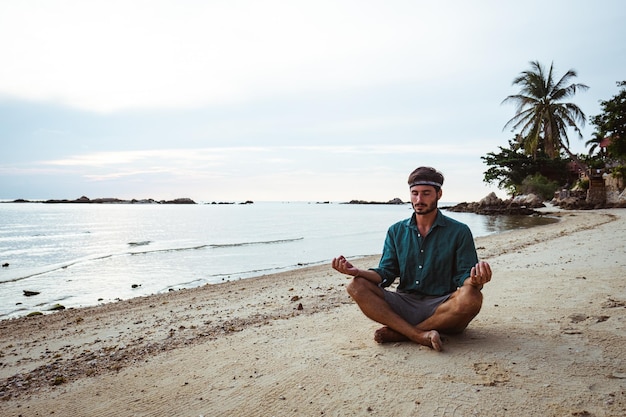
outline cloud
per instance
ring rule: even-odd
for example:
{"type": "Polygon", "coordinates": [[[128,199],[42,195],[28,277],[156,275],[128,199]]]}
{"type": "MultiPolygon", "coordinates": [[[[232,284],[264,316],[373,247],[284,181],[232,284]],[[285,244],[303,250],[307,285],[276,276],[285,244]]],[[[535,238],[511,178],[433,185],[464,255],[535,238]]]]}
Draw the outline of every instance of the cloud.
{"type": "Polygon", "coordinates": [[[399,155],[410,154],[433,155],[455,155],[482,154],[471,144],[459,146],[452,144],[417,145],[369,145],[357,146],[353,145],[289,146],[199,148],[181,149],[158,149],[135,151],[121,151],[99,152],[71,155],[66,158],[41,161],[41,165],[50,165],[58,167],[80,167],[93,168],[142,164],[155,164],[168,163],[172,165],[181,164],[188,166],[211,166],[229,164],[238,164],[237,160],[248,163],[252,161],[259,163],[283,163],[293,160],[290,156],[298,154],[296,159],[300,160],[300,154],[325,156],[335,154],[359,156],[360,155],[399,155]]]}
{"type": "Polygon", "coordinates": [[[7,1],[0,5],[0,38],[20,41],[1,43],[0,94],[34,100],[52,100],[75,107],[104,112],[135,108],[175,108],[239,102],[264,97],[305,92],[316,92],[431,79],[459,72],[456,61],[467,61],[482,43],[473,41],[475,31],[467,31],[459,37],[477,11],[461,2],[442,8],[421,3],[397,2],[393,7],[379,7],[379,3],[346,1],[286,2],[279,1],[181,2],[95,1],[47,1],[37,2],[7,1]]]}

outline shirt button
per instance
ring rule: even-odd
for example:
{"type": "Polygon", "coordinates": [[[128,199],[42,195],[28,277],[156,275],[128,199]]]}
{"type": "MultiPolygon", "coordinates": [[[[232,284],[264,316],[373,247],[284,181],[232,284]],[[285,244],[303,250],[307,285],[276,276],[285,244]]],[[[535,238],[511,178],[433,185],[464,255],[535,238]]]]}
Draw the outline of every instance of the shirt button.
{"type": "Polygon", "coordinates": [[[419,265],[420,270],[422,267],[422,265],[419,265]]]}
{"type": "Polygon", "coordinates": [[[424,253],[424,250],[420,250],[421,253],[424,253]]]}
{"type": "Polygon", "coordinates": [[[419,285],[420,282],[418,281],[416,281],[416,285],[419,285]]]}

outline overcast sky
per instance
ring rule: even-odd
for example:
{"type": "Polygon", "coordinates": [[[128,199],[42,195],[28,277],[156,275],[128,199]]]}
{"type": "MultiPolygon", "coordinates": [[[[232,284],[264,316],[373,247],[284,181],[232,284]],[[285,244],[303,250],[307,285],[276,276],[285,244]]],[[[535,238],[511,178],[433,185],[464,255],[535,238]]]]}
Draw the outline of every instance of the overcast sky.
{"type": "MultiPolygon", "coordinates": [[[[515,106],[500,102],[517,91],[511,81],[535,59],[548,67],[553,61],[558,78],[570,68],[579,72],[575,81],[591,87],[572,99],[590,117],[600,113],[599,100],[607,100],[619,92],[615,82],[626,80],[626,3],[621,0],[442,1],[295,1],[131,1],[60,1],[0,0],[0,199],[103,197],[166,199],[186,196],[199,201],[327,201],[408,199],[407,175],[418,165],[431,165],[445,173],[444,201],[477,201],[493,190],[502,198],[506,194],[483,183],[484,164],[480,157],[505,145],[515,135],[502,127],[514,114],[515,106]]],[[[570,132],[571,150],[582,153],[594,127],[588,123],[582,140],[570,132]]]]}

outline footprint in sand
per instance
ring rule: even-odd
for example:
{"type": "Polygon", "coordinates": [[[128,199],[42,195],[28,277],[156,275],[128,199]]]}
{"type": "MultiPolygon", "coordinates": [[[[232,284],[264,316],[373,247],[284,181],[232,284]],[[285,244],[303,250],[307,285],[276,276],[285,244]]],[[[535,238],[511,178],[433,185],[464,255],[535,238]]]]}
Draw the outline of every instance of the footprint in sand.
{"type": "Polygon", "coordinates": [[[569,318],[572,323],[578,323],[587,320],[589,317],[586,315],[582,313],[576,313],[569,316],[569,318]]]}
{"type": "Polygon", "coordinates": [[[480,376],[480,380],[478,382],[479,385],[490,386],[494,386],[503,384],[509,382],[510,380],[509,372],[507,370],[503,369],[496,363],[476,363],[473,365],[475,373],[480,376]]]}
{"type": "Polygon", "coordinates": [[[610,298],[608,300],[602,303],[602,308],[609,308],[626,307],[626,303],[625,301],[617,300],[610,298]]]}

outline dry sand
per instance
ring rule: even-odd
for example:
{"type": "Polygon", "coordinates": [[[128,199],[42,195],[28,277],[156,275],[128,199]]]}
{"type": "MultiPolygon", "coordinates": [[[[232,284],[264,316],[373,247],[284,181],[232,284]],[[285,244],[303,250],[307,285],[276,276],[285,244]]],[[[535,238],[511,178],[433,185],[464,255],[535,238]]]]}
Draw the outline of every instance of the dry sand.
{"type": "MultiPolygon", "coordinates": [[[[379,345],[371,339],[378,325],[365,318],[344,291],[347,279],[326,266],[304,268],[292,272],[146,297],[90,308],[66,310],[49,315],[0,321],[0,416],[144,416],[626,416],[626,209],[582,212],[558,212],[560,223],[476,239],[480,258],[491,262],[495,278],[484,288],[484,308],[463,335],[444,337],[445,351],[441,353],[410,343],[379,345]]],[[[360,267],[376,266],[378,255],[353,261],[360,267]]]]}

